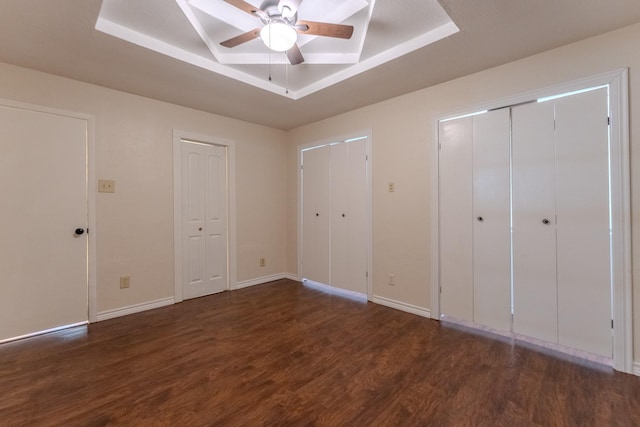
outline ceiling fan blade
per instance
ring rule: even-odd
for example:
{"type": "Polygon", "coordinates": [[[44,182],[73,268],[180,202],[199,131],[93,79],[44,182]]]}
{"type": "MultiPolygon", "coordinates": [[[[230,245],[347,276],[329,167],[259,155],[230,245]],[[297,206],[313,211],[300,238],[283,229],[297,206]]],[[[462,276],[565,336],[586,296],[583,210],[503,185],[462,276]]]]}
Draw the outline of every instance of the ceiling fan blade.
{"type": "Polygon", "coordinates": [[[297,32],[301,34],[324,36],[346,39],[350,39],[354,31],[354,27],[349,25],[334,24],[319,22],[298,20],[295,27],[297,32]]]}
{"type": "Polygon", "coordinates": [[[286,51],[286,54],[292,66],[293,65],[297,65],[304,62],[304,59],[300,50],[297,44],[294,44],[290,49],[286,51]]]}
{"type": "Polygon", "coordinates": [[[225,47],[230,48],[234,47],[246,42],[250,41],[259,37],[260,31],[261,29],[257,28],[250,31],[222,42],[220,44],[225,47]]]}
{"type": "Polygon", "coordinates": [[[223,0],[227,3],[243,11],[252,15],[261,17],[266,16],[266,13],[260,9],[242,0],[223,0]]]}

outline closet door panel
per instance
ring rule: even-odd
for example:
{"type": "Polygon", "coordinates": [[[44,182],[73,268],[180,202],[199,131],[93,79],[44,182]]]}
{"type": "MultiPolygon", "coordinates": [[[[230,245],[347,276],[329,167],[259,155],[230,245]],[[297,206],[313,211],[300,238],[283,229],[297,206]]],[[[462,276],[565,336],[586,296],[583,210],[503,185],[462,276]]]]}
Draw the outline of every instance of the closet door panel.
{"type": "Polygon", "coordinates": [[[302,222],[303,232],[302,277],[325,284],[330,284],[330,151],[330,146],[323,146],[303,151],[303,185],[302,222]]]}
{"type": "Polygon", "coordinates": [[[366,140],[336,144],[331,146],[331,259],[331,285],[344,289],[360,293],[366,293],[367,253],[367,233],[368,225],[366,179],[366,140]]]}
{"type": "Polygon", "coordinates": [[[612,358],[611,307],[611,282],[609,204],[608,121],[607,88],[597,90],[562,98],[556,100],[556,143],[557,233],[559,340],[560,344],[612,358]]]}
{"type": "Polygon", "coordinates": [[[443,315],[473,322],[473,275],[472,230],[472,144],[473,118],[467,117],[439,123],[439,198],[440,284],[441,288],[440,303],[440,311],[443,315]]]}
{"type": "Polygon", "coordinates": [[[349,171],[348,144],[344,143],[334,145],[330,146],[331,159],[330,164],[331,199],[331,215],[330,220],[331,236],[330,240],[331,254],[331,275],[329,283],[333,286],[345,289],[349,286],[349,246],[350,242],[349,235],[349,225],[346,217],[341,217],[341,214],[346,213],[349,203],[349,171]]]}
{"type": "Polygon", "coordinates": [[[511,273],[510,204],[510,109],[502,109],[473,117],[473,251],[474,321],[492,328],[507,331],[511,329],[511,273]]]}
{"type": "Polygon", "coordinates": [[[512,198],[513,282],[513,332],[552,342],[557,342],[557,300],[555,236],[555,164],[554,141],[554,102],[525,104],[512,109],[512,198]]]}
{"type": "Polygon", "coordinates": [[[348,168],[349,172],[348,191],[348,202],[346,211],[338,212],[339,220],[346,220],[348,227],[347,233],[348,239],[348,261],[349,265],[346,289],[365,294],[367,293],[368,246],[368,231],[369,227],[367,191],[367,169],[366,139],[343,144],[348,147],[348,168]]]}

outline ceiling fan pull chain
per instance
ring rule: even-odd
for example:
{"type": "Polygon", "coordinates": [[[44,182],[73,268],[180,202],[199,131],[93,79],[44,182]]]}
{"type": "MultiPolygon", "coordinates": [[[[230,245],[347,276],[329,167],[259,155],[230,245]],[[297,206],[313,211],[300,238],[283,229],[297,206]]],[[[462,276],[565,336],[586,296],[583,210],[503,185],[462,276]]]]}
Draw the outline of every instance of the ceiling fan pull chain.
{"type": "MultiPolygon", "coordinates": [[[[271,50],[272,49],[268,48],[268,52],[269,70],[269,76],[268,78],[270,82],[272,81],[271,66],[271,50]]],[[[269,36],[269,43],[271,46],[271,30],[270,26],[268,30],[269,36]]]]}

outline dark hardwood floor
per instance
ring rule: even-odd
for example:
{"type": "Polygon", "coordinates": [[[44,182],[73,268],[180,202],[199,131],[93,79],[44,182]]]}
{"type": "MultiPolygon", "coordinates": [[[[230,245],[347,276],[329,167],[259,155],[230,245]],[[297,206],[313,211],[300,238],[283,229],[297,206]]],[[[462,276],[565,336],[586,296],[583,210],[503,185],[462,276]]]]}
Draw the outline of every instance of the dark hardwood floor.
{"type": "Polygon", "coordinates": [[[299,426],[608,426],[640,426],[640,378],[547,352],[537,351],[503,339],[496,339],[374,304],[356,301],[306,287],[296,282],[286,280],[208,297],[83,327],[0,345],[0,426],[96,426],[117,425],[140,426],[299,426]]]}

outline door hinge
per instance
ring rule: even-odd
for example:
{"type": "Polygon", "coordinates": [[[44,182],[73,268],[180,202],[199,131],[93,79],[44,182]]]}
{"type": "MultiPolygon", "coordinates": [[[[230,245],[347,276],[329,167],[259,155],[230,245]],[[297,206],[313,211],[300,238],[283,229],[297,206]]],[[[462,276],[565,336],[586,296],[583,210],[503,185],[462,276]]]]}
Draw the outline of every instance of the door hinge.
{"type": "Polygon", "coordinates": [[[615,320],[611,319],[611,329],[614,329],[614,321],[615,320]]]}
{"type": "Polygon", "coordinates": [[[611,122],[610,117],[607,117],[607,124],[610,125],[611,125],[611,122]]]}
{"type": "Polygon", "coordinates": [[[301,165],[300,169],[303,170],[303,165],[301,165]]]}
{"type": "Polygon", "coordinates": [[[443,287],[439,286],[439,291],[440,295],[442,292],[442,288],[443,287]]]}
{"type": "Polygon", "coordinates": [[[369,271],[365,272],[365,275],[367,279],[368,277],[368,272],[369,271]]]}

